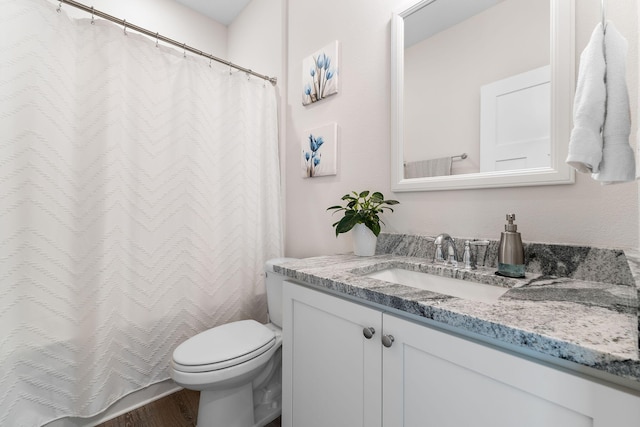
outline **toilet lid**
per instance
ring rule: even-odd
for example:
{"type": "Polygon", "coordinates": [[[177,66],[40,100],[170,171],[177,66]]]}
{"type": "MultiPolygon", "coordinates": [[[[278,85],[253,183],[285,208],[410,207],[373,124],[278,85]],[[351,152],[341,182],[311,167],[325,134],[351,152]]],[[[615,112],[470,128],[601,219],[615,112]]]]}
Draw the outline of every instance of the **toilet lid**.
{"type": "Polygon", "coordinates": [[[251,359],[265,352],[275,344],[275,332],[263,325],[253,320],[243,320],[222,325],[202,332],[190,338],[181,344],[174,350],[173,357],[174,365],[181,370],[192,372],[220,369],[238,364],[251,359]]]}

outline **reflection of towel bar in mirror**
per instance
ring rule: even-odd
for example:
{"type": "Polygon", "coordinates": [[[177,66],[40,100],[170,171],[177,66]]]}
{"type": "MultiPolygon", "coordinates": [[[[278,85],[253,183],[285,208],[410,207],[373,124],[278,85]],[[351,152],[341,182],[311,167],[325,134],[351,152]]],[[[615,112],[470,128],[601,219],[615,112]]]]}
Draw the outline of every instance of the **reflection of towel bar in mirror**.
{"type": "MultiPolygon", "coordinates": [[[[452,160],[460,159],[461,160],[467,159],[468,157],[467,153],[461,153],[463,154],[459,155],[450,156],[452,160]]],[[[404,166],[408,165],[407,164],[406,160],[405,162],[404,160],[404,166]]]]}
{"type": "Polygon", "coordinates": [[[465,159],[468,157],[467,153],[463,153],[458,155],[414,161],[404,162],[404,176],[407,178],[418,178],[442,176],[448,176],[452,174],[452,165],[454,161],[460,161],[465,159]]]}

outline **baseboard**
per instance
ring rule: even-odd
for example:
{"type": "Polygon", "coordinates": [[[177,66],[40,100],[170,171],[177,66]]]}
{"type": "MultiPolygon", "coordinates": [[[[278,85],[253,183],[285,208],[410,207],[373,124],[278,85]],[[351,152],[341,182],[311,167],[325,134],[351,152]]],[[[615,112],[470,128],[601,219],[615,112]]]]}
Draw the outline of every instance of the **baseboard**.
{"type": "Polygon", "coordinates": [[[182,389],[183,388],[175,384],[172,379],[170,379],[154,384],[125,396],[98,415],[89,418],[69,417],[59,419],[45,425],[44,427],[93,427],[166,396],[182,389]]]}

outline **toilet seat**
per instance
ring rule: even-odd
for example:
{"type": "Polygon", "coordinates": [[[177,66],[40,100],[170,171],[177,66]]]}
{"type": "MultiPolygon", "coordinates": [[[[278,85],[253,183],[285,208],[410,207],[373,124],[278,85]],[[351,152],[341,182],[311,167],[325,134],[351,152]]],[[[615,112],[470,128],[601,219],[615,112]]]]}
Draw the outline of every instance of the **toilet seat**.
{"type": "Polygon", "coordinates": [[[173,352],[173,366],[176,371],[195,373],[220,370],[241,364],[257,357],[271,349],[276,344],[276,335],[273,330],[253,320],[243,320],[222,325],[200,333],[182,343],[173,352]]]}

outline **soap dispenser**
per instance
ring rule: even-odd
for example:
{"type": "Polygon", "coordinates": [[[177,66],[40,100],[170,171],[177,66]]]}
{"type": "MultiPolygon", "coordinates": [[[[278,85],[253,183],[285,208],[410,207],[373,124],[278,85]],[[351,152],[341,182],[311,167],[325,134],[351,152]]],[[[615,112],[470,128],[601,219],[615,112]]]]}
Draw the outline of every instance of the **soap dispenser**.
{"type": "Polygon", "coordinates": [[[515,214],[506,214],[507,223],[505,226],[505,230],[501,235],[498,252],[498,270],[497,274],[509,277],[520,278],[525,277],[524,250],[521,238],[521,234],[517,231],[517,226],[514,222],[515,218],[515,214]]]}

